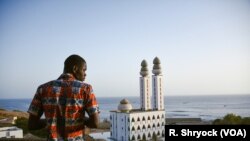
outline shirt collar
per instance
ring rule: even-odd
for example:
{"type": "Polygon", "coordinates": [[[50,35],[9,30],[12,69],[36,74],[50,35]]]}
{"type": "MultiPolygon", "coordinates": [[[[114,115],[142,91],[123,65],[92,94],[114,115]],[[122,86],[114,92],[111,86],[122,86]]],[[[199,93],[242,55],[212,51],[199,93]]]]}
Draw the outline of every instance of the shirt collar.
{"type": "Polygon", "coordinates": [[[64,73],[63,75],[62,73],[58,79],[71,80],[75,80],[75,78],[72,74],[68,73],[64,73]]]}

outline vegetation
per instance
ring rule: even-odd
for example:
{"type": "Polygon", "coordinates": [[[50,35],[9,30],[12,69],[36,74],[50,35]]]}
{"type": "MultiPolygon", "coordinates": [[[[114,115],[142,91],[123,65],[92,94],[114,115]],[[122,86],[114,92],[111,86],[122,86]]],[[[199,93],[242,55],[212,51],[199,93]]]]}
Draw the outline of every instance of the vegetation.
{"type": "MultiPolygon", "coordinates": [[[[31,133],[32,134],[38,137],[43,138],[47,138],[47,131],[44,127],[44,129],[36,130],[31,130],[33,131],[28,130],[28,119],[26,118],[18,118],[16,121],[15,127],[16,126],[22,129],[23,129],[23,134],[31,133]]],[[[104,120],[104,121],[100,123],[98,129],[109,129],[110,127],[110,122],[108,120],[104,120]]]]}
{"type": "Polygon", "coordinates": [[[110,122],[106,119],[103,120],[103,121],[99,123],[98,128],[99,129],[108,129],[109,131],[110,127],[110,122]]]}
{"type": "Polygon", "coordinates": [[[23,129],[23,134],[31,133],[32,134],[38,137],[45,138],[47,137],[47,130],[45,128],[43,129],[31,131],[28,130],[28,119],[26,118],[18,118],[16,121],[15,127],[16,126],[22,129],[23,129]]]}
{"type": "Polygon", "coordinates": [[[224,119],[217,119],[213,121],[213,124],[216,125],[250,125],[250,117],[243,117],[236,115],[232,113],[230,113],[226,115],[222,118],[224,119]]]}

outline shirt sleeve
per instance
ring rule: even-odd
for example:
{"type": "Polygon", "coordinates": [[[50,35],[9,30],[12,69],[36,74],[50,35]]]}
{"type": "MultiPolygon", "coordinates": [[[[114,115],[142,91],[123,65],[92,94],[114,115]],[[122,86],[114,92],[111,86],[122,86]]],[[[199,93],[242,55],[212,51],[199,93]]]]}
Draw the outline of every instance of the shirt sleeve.
{"type": "Polygon", "coordinates": [[[91,115],[95,113],[99,113],[100,111],[99,112],[99,107],[94,93],[92,87],[90,86],[88,97],[86,105],[86,110],[89,116],[90,115],[91,115]]]}
{"type": "Polygon", "coordinates": [[[32,100],[28,110],[27,112],[34,115],[39,116],[39,117],[42,116],[43,113],[42,100],[41,98],[42,88],[38,88],[35,95],[34,96],[33,100],[32,100]]]}

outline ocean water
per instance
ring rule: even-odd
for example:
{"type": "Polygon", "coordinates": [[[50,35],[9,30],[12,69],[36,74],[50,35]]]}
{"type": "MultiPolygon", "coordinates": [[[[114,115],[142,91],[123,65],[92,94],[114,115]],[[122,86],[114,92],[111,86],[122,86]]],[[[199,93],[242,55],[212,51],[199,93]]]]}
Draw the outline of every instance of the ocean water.
{"type": "MultiPolygon", "coordinates": [[[[169,118],[200,118],[204,120],[213,120],[217,118],[221,118],[229,113],[233,113],[239,115],[243,117],[250,117],[250,95],[211,95],[209,96],[166,96],[164,101],[165,105],[166,117],[169,118]]],[[[124,98],[128,99],[134,108],[136,109],[140,108],[139,97],[101,97],[97,98],[99,104],[101,112],[100,116],[102,120],[105,119],[109,119],[109,110],[116,110],[118,106],[120,101],[124,98]]],[[[31,101],[31,99],[0,99],[0,108],[10,110],[14,110],[27,111],[28,108],[31,101]]]]}

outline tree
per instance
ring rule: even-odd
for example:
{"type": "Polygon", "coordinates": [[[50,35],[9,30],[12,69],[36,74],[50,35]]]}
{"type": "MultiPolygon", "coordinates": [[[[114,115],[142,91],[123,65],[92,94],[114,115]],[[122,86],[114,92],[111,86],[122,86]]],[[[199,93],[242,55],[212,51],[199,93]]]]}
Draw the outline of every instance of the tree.
{"type": "Polygon", "coordinates": [[[218,125],[222,124],[223,125],[242,125],[242,124],[246,125],[250,125],[250,117],[247,117],[243,118],[240,116],[236,115],[232,113],[230,113],[226,115],[222,118],[224,119],[217,119],[213,121],[213,124],[218,125]]]}

